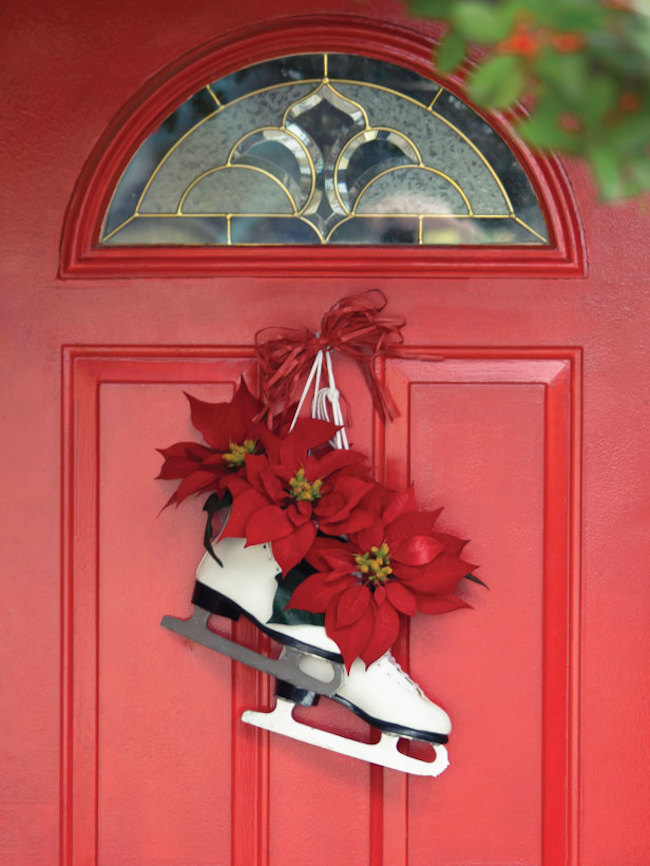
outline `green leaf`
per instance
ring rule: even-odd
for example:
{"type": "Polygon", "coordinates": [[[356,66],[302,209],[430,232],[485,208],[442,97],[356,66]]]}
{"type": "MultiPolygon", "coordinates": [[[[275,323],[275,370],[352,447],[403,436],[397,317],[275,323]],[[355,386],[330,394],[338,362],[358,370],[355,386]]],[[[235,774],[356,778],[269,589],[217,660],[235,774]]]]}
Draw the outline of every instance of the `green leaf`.
{"type": "Polygon", "coordinates": [[[615,81],[603,74],[591,77],[583,106],[581,110],[581,115],[589,126],[599,124],[605,114],[614,106],[618,93],[618,87],[615,81]]]}
{"type": "Polygon", "coordinates": [[[595,0],[588,0],[581,2],[577,0],[567,0],[561,3],[545,2],[538,12],[538,20],[544,25],[561,32],[572,32],[577,31],[586,32],[596,30],[603,26],[607,13],[595,0]]]}
{"type": "Polygon", "coordinates": [[[408,0],[408,8],[411,14],[421,17],[448,20],[451,8],[453,4],[453,0],[408,0]]]}
{"type": "Polygon", "coordinates": [[[534,115],[518,124],[517,129],[522,138],[531,146],[539,150],[548,151],[555,150],[575,154],[580,148],[580,141],[574,136],[559,127],[556,122],[550,123],[543,117],[534,115]]]}
{"type": "Polygon", "coordinates": [[[630,170],[640,189],[645,190],[650,190],[650,162],[646,156],[642,155],[640,158],[633,160],[630,164],[630,170]]]}
{"type": "Polygon", "coordinates": [[[468,92],[471,99],[484,106],[495,108],[505,108],[513,104],[521,94],[525,83],[524,75],[517,58],[511,55],[490,56],[475,72],[468,83],[468,92]]]}
{"type": "Polygon", "coordinates": [[[613,200],[621,198],[624,193],[624,186],[621,168],[617,154],[602,146],[594,146],[589,151],[587,155],[601,194],[604,200],[613,200]]]}
{"type": "Polygon", "coordinates": [[[491,4],[474,0],[460,0],[452,5],[450,16],[452,22],[464,38],[471,41],[484,44],[495,43],[507,37],[511,31],[514,23],[514,7],[511,3],[491,4]]]}
{"type": "Polygon", "coordinates": [[[299,566],[290,570],[284,578],[278,578],[278,586],[273,601],[273,613],[268,622],[292,625],[302,624],[319,625],[324,625],[324,615],[301,610],[285,609],[295,588],[310,575],[299,566]]]}
{"type": "Polygon", "coordinates": [[[535,64],[535,72],[545,86],[545,91],[558,93],[565,97],[570,103],[575,104],[586,98],[591,99],[589,90],[586,59],[584,54],[578,53],[562,54],[552,49],[546,49],[538,58],[535,64]]]}
{"type": "Polygon", "coordinates": [[[645,150],[650,143],[650,123],[647,108],[642,107],[635,113],[629,115],[620,121],[619,125],[610,129],[608,138],[611,147],[619,151],[622,155],[645,150]]]}
{"type": "Polygon", "coordinates": [[[529,145],[541,150],[557,150],[567,153],[575,153],[579,151],[581,146],[581,139],[576,135],[563,128],[560,124],[560,119],[565,110],[565,106],[555,93],[547,92],[538,101],[533,110],[532,116],[523,120],[516,126],[519,133],[529,145]]]}
{"type": "Polygon", "coordinates": [[[465,41],[456,30],[450,30],[436,49],[435,56],[435,61],[437,69],[444,74],[453,71],[462,61],[465,55],[466,49],[466,45],[465,41]]]}
{"type": "Polygon", "coordinates": [[[489,588],[487,584],[470,572],[469,574],[465,575],[465,578],[480,585],[489,590],[489,588]]]}

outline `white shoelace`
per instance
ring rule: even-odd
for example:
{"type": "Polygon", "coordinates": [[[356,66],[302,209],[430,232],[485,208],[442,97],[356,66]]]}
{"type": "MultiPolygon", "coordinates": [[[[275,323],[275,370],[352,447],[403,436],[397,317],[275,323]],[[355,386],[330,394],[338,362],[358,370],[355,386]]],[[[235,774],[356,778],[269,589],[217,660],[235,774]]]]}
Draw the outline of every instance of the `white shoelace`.
{"type": "Polygon", "coordinates": [[[388,667],[391,673],[399,679],[401,684],[405,685],[410,691],[420,691],[420,688],[416,682],[407,674],[396,660],[389,649],[380,659],[379,662],[383,667],[388,667]]]}

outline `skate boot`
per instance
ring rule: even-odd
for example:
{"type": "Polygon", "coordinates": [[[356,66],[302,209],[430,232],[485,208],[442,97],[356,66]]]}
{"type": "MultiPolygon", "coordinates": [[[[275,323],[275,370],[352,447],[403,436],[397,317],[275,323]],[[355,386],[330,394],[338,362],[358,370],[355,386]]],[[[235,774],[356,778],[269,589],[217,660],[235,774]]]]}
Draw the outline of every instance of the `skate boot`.
{"type": "Polygon", "coordinates": [[[323,626],[270,623],[280,570],[274,560],[270,544],[245,546],[245,539],[227,538],[213,544],[214,557],[206,554],[198,566],[193,597],[195,612],[189,621],[165,616],[162,625],[194,641],[276,677],[276,707],[270,712],[245,711],[241,717],[244,722],[356,758],[418,775],[437,776],[449,765],[445,747],[451,728],[449,716],[427,697],[420,688],[402,669],[389,652],[367,667],[357,658],[347,674],[337,644],[328,637],[323,626]],[[368,744],[310,726],[293,719],[293,709],[296,704],[311,706],[317,703],[323,694],[346,707],[381,732],[380,742],[368,744]],[[215,613],[236,620],[242,615],[283,647],[278,659],[268,658],[217,634],[208,627],[208,618],[215,613]],[[435,756],[433,761],[420,760],[404,754],[397,749],[399,738],[431,743],[435,756]]]}

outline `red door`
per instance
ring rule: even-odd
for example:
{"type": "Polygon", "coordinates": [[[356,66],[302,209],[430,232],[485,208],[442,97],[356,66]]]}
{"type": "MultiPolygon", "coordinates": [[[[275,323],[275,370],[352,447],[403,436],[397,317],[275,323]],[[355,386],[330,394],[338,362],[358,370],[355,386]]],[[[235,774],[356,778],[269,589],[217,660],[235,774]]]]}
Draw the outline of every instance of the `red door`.
{"type": "MultiPolygon", "coordinates": [[[[3,183],[11,207],[4,228],[6,569],[3,581],[5,662],[1,860],[12,866],[155,866],[336,864],[476,866],[643,866],[650,857],[647,833],[647,619],[646,562],[647,295],[643,248],[649,221],[641,205],[601,208],[581,167],[529,160],[555,238],[549,253],[441,249],[436,255],[344,249],[235,251],[230,257],[188,251],[150,256],[92,250],[92,238],[119,164],[153,127],[159,111],[184,99],[194,77],[233,70],[262,57],[305,50],[357,50],[393,60],[398,50],[423,69],[429,49],[407,31],[401,5],[384,3],[365,21],[343,19],[349,4],[334,4],[341,15],[273,26],[247,1],[215,13],[214,4],[194,3],[191,10],[140,0],[101,7],[13,7],[4,16],[10,87],[3,183]],[[189,615],[194,570],[201,555],[201,502],[157,514],[171,490],[152,480],[160,466],[155,448],[192,436],[183,390],[207,400],[226,399],[252,360],[252,335],[266,324],[316,327],[324,310],[342,296],[380,286],[392,312],[407,319],[404,350],[380,367],[401,416],[385,427],[374,416],[364,383],[353,365],[340,361],[336,375],[353,411],[352,439],[391,485],[414,483],[421,507],[444,507],[444,528],[472,539],[469,552],[491,592],[469,584],[463,591],[474,610],[415,620],[399,654],[412,675],[452,716],[451,768],[436,780],[386,771],[241,725],[241,710],[268,708],[273,701],[269,679],[159,628],[162,614],[189,615]]],[[[340,707],[324,700],[318,708],[300,710],[301,719],[345,734],[368,737],[368,728],[340,707]]],[[[254,629],[236,624],[236,640],[256,645],[254,629]]],[[[323,11],[316,1],[301,13],[323,11]]]]}

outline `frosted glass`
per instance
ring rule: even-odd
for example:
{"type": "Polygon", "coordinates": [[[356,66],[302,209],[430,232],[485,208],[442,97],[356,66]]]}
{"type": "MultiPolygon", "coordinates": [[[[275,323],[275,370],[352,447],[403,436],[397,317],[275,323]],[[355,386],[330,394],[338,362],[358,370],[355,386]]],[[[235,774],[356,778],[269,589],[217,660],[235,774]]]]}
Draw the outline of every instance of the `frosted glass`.
{"type": "Polygon", "coordinates": [[[245,68],[209,84],[176,109],[136,152],[118,183],[105,216],[101,242],[116,245],[370,244],[375,245],[546,244],[548,236],[545,221],[529,178],[504,140],[477,113],[436,83],[404,67],[356,55],[315,54],[273,59],[245,68]]]}

